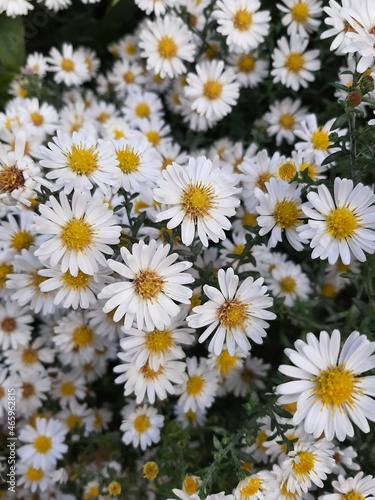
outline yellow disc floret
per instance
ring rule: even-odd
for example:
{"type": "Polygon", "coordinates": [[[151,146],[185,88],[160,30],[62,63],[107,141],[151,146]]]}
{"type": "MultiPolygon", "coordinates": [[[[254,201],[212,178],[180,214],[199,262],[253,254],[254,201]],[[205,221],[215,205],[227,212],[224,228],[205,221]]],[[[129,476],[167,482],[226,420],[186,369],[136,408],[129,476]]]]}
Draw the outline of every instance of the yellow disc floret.
{"type": "Polygon", "coordinates": [[[221,97],[223,89],[223,84],[215,80],[207,80],[203,87],[203,94],[208,100],[212,101],[217,99],[221,97]]]}
{"type": "Polygon", "coordinates": [[[353,408],[357,394],[361,391],[358,387],[359,382],[355,375],[352,371],[345,369],[345,364],[341,364],[337,366],[332,366],[321,372],[318,376],[314,378],[316,398],[324,405],[332,407],[340,407],[343,403],[353,408]]]}
{"type": "Polygon", "coordinates": [[[236,329],[244,329],[248,318],[247,312],[248,306],[244,304],[237,300],[233,299],[233,300],[225,302],[221,307],[218,312],[218,318],[222,325],[229,330],[236,329]]]}
{"type": "Polygon", "coordinates": [[[177,55],[178,49],[177,45],[172,37],[168,36],[164,36],[159,40],[158,45],[158,52],[161,57],[165,59],[172,59],[177,55]]]}
{"type": "Polygon", "coordinates": [[[249,29],[253,22],[253,18],[252,13],[245,9],[240,9],[235,12],[235,13],[232,19],[234,27],[239,31],[246,31],[249,29]]]}
{"type": "Polygon", "coordinates": [[[137,172],[141,164],[141,155],[135,152],[134,148],[126,145],[125,149],[117,150],[116,153],[116,157],[119,163],[119,167],[123,173],[128,174],[135,172],[137,172]]]}
{"type": "Polygon", "coordinates": [[[273,216],[277,225],[284,229],[293,229],[297,226],[299,217],[303,214],[302,213],[298,205],[298,201],[285,199],[276,202],[274,207],[273,216]]]}
{"type": "Polygon", "coordinates": [[[189,379],[187,383],[187,387],[186,389],[187,393],[191,396],[195,396],[201,393],[205,385],[205,381],[203,377],[198,375],[192,375],[189,379]]]}
{"type": "Polygon", "coordinates": [[[298,453],[292,467],[296,475],[304,476],[309,475],[314,468],[315,462],[315,457],[313,453],[307,451],[303,451],[298,453]]]}
{"type": "Polygon", "coordinates": [[[41,435],[36,438],[33,443],[33,446],[37,452],[41,454],[45,454],[49,452],[51,450],[52,446],[52,440],[51,438],[47,436],[41,435]]]}
{"type": "Polygon", "coordinates": [[[60,234],[60,238],[65,247],[70,251],[78,252],[83,250],[90,246],[94,233],[90,224],[85,221],[81,219],[73,218],[64,225],[60,234]]]}
{"type": "Polygon", "coordinates": [[[69,169],[78,175],[84,175],[89,176],[95,172],[99,168],[98,159],[98,153],[93,145],[86,149],[79,145],[73,144],[70,152],[63,154],[66,158],[66,164],[69,169]]]}
{"type": "Polygon", "coordinates": [[[325,131],[322,127],[320,127],[312,134],[311,138],[311,142],[315,149],[326,151],[332,143],[329,140],[329,133],[325,131]]]}
{"type": "Polygon", "coordinates": [[[148,430],[151,426],[149,417],[145,415],[140,415],[135,418],[134,423],[134,429],[139,433],[137,434],[142,434],[148,430]]]}
{"type": "Polygon", "coordinates": [[[350,238],[354,235],[356,231],[359,226],[357,218],[351,210],[345,207],[341,207],[330,211],[328,216],[326,220],[327,228],[327,232],[331,234],[335,238],[340,240],[344,238],[350,238]]]}
{"type": "Polygon", "coordinates": [[[204,186],[200,181],[199,183],[189,184],[182,194],[180,203],[186,215],[193,221],[197,218],[200,218],[209,216],[210,212],[216,205],[215,199],[216,197],[215,192],[212,186],[204,186]]]}
{"type": "Polygon", "coordinates": [[[147,270],[141,271],[136,275],[133,285],[135,293],[139,296],[144,300],[152,300],[157,298],[159,294],[163,290],[164,286],[164,281],[162,277],[152,269],[148,268],[147,270]]]}
{"type": "Polygon", "coordinates": [[[304,58],[302,53],[296,52],[290,52],[285,61],[285,66],[288,70],[290,72],[296,74],[300,73],[304,66],[305,62],[304,58]]]}

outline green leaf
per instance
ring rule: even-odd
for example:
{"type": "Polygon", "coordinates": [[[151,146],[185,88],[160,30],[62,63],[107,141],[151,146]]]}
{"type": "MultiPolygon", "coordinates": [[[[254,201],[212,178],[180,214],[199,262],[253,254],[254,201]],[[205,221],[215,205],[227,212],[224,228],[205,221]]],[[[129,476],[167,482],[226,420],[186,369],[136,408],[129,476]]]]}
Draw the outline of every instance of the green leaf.
{"type": "Polygon", "coordinates": [[[337,118],[333,123],[331,127],[331,130],[335,130],[342,127],[346,125],[348,121],[348,114],[345,113],[337,118]]]}
{"type": "Polygon", "coordinates": [[[8,17],[4,14],[0,14],[0,61],[7,70],[16,70],[25,63],[25,51],[24,28],[21,17],[12,18],[8,17]]]}

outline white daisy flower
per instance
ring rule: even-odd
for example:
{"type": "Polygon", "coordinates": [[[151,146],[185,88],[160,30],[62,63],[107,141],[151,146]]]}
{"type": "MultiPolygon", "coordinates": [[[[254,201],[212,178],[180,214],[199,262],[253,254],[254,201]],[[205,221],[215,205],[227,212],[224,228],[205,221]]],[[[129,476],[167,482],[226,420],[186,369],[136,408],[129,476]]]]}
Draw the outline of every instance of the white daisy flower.
{"type": "Polygon", "coordinates": [[[33,211],[20,212],[17,220],[12,214],[8,214],[7,219],[0,222],[0,247],[1,251],[6,251],[10,253],[15,257],[16,254],[20,254],[24,249],[29,250],[31,246],[35,244],[37,235],[32,229],[31,226],[33,215],[33,211]]]}
{"type": "Polygon", "coordinates": [[[365,252],[371,254],[375,253],[375,234],[374,230],[375,216],[375,194],[371,188],[360,183],[353,187],[353,181],[349,179],[341,179],[336,177],[334,183],[334,198],[325,185],[318,186],[318,193],[310,191],[307,195],[309,203],[303,205],[302,209],[308,218],[308,224],[303,226],[299,230],[301,238],[311,239],[310,245],[313,249],[312,258],[327,259],[332,266],[340,257],[343,264],[347,265],[351,262],[352,254],[361,262],[367,261],[365,252]]]}
{"type": "Polygon", "coordinates": [[[142,405],[129,414],[121,424],[120,429],[124,433],[121,440],[127,445],[131,443],[135,449],[138,445],[143,451],[154,443],[158,443],[160,440],[160,431],[164,424],[164,416],[158,414],[157,410],[154,408],[146,405],[142,405]]]}
{"type": "Polygon", "coordinates": [[[135,4],[142,10],[145,11],[146,15],[150,15],[152,12],[156,16],[160,16],[164,15],[168,7],[173,7],[173,0],[135,0],[135,4]]]}
{"type": "Polygon", "coordinates": [[[301,492],[301,495],[297,493],[297,491],[292,492],[288,489],[287,482],[284,476],[283,471],[280,466],[275,464],[273,467],[272,471],[276,476],[276,483],[274,487],[273,491],[268,491],[265,496],[265,500],[315,500],[313,496],[307,492],[301,492]]]}
{"type": "Polygon", "coordinates": [[[276,144],[278,147],[284,139],[289,144],[293,144],[296,138],[294,131],[300,121],[306,116],[307,108],[301,106],[301,100],[287,97],[280,101],[276,100],[270,107],[269,111],[264,116],[264,120],[268,123],[267,132],[271,137],[275,136],[276,144]]]}
{"type": "Polygon", "coordinates": [[[62,273],[69,271],[72,276],[77,276],[79,271],[92,275],[99,271],[99,265],[106,266],[106,260],[103,254],[112,254],[113,250],[107,245],[117,245],[120,240],[121,227],[114,225],[118,221],[113,215],[113,211],[108,209],[100,200],[92,200],[90,194],[74,191],[71,203],[64,192],[60,192],[59,197],[60,202],[52,195],[46,205],[39,205],[40,216],[34,216],[36,232],[51,236],[35,251],[35,255],[43,261],[49,261],[52,268],[60,264],[62,273]]]}
{"type": "Polygon", "coordinates": [[[34,9],[32,3],[26,0],[1,0],[0,5],[0,14],[5,12],[6,16],[14,18],[21,15],[23,16],[26,15],[29,11],[34,9]]]}
{"type": "Polygon", "coordinates": [[[290,441],[292,441],[306,437],[303,427],[302,425],[294,427],[292,424],[292,419],[286,418],[277,417],[277,420],[280,426],[286,426],[290,427],[284,431],[284,435],[282,436],[275,430],[277,429],[272,429],[273,433],[269,432],[267,441],[266,439],[263,444],[264,449],[271,463],[277,462],[280,464],[282,464],[286,458],[287,454],[287,446],[285,442],[285,438],[290,441]],[[272,435],[275,436],[272,439],[272,435]]]}
{"type": "Polygon", "coordinates": [[[109,193],[109,186],[115,185],[114,177],[116,170],[117,163],[112,146],[110,141],[97,141],[92,138],[87,138],[81,133],[75,132],[70,136],[59,129],[57,136],[53,137],[53,142],[48,143],[48,149],[44,146],[40,148],[41,165],[51,170],[46,175],[47,178],[55,181],[56,188],[63,191],[68,194],[75,190],[83,191],[91,190],[95,184],[100,187],[104,193],[109,193]]]}
{"type": "Polygon", "coordinates": [[[187,78],[187,84],[184,89],[185,94],[191,101],[191,108],[209,120],[219,120],[231,112],[232,108],[237,102],[239,95],[239,85],[236,79],[235,72],[231,69],[225,69],[225,65],[223,61],[219,60],[214,60],[210,62],[204,62],[197,64],[195,68],[196,74],[192,73],[188,73],[187,78]]]}
{"type": "Polygon", "coordinates": [[[103,289],[97,298],[108,299],[103,309],[105,313],[117,308],[113,317],[115,322],[124,317],[124,327],[127,331],[135,321],[139,330],[145,325],[149,332],[156,328],[161,330],[171,324],[171,319],[180,312],[180,308],[175,302],[189,304],[192,291],[185,285],[194,281],[191,275],[185,271],[191,267],[192,263],[185,261],[174,263],[178,257],[176,253],[169,255],[170,245],[157,244],[155,240],[151,240],[149,246],[142,241],[132,246],[132,253],[124,247],[120,248],[121,256],[125,264],[109,259],[108,266],[127,280],[109,285],[103,289]]]}
{"type": "Polygon", "coordinates": [[[45,371],[44,363],[49,364],[54,361],[54,350],[48,347],[44,347],[45,342],[41,337],[37,337],[30,345],[20,346],[17,350],[10,349],[5,352],[5,363],[9,365],[10,371],[14,370],[18,371],[30,369],[41,372],[45,371]]]}
{"type": "Polygon", "coordinates": [[[147,69],[159,74],[163,78],[166,76],[173,78],[185,72],[186,67],[183,61],[193,62],[196,49],[192,33],[186,26],[182,19],[168,14],[163,17],[159,17],[152,22],[147,20],[147,27],[140,32],[140,36],[139,47],[142,49],[141,56],[147,58],[147,69]]]}
{"type": "Polygon", "coordinates": [[[193,330],[186,327],[185,319],[186,315],[186,311],[182,311],[177,317],[173,318],[170,325],[162,330],[155,329],[151,331],[145,331],[133,328],[124,330],[126,337],[120,340],[121,347],[126,354],[130,356],[136,368],[140,368],[147,363],[152,370],[157,371],[164,363],[166,356],[172,357],[175,359],[181,359],[186,356],[179,344],[190,345],[194,342],[193,330]]]}
{"type": "Polygon", "coordinates": [[[138,368],[132,359],[132,354],[121,352],[117,355],[124,363],[114,366],[114,372],[122,374],[115,379],[115,383],[125,383],[124,391],[124,395],[127,396],[134,393],[136,396],[136,403],[139,404],[145,400],[153,404],[156,398],[163,400],[167,398],[168,394],[176,394],[176,385],[182,384],[186,378],[185,370],[186,364],[180,361],[176,361],[174,357],[170,355],[165,356],[164,361],[160,363],[157,371],[151,368],[149,362],[138,368]]]}
{"type": "Polygon", "coordinates": [[[233,355],[230,354],[225,344],[220,354],[216,355],[213,353],[209,353],[207,363],[210,368],[216,369],[220,377],[221,381],[226,381],[229,376],[235,371],[243,366],[246,355],[243,351],[237,348],[236,349],[233,355]]]}
{"type": "Polygon", "coordinates": [[[321,63],[319,59],[319,50],[306,51],[310,39],[302,38],[298,35],[292,35],[289,41],[286,37],[281,37],[277,42],[277,46],[272,54],[273,66],[271,73],[274,83],[280,82],[285,86],[295,91],[299,91],[300,87],[307,88],[309,83],[314,81],[315,77],[313,72],[317,71],[321,68],[321,63]]]}
{"type": "Polygon", "coordinates": [[[226,41],[230,51],[239,52],[256,49],[262,43],[269,32],[271,16],[269,11],[259,11],[261,4],[259,0],[220,0],[215,3],[215,9],[211,15],[217,20],[218,26],[217,31],[226,37],[226,41]]]}
{"type": "Polygon", "coordinates": [[[44,135],[51,135],[55,133],[58,125],[58,114],[55,108],[45,102],[40,102],[36,97],[31,99],[25,99],[22,107],[20,111],[21,120],[29,123],[44,135]]]}
{"type": "Polygon", "coordinates": [[[251,348],[249,338],[260,345],[266,335],[265,329],[270,325],[265,320],[275,319],[275,314],[267,310],[273,303],[273,299],[266,294],[268,288],[263,285],[263,277],[254,281],[253,277],[248,277],[239,286],[239,279],[231,267],[225,271],[221,268],[218,273],[219,290],[209,285],[204,285],[203,289],[209,300],[205,304],[194,307],[192,314],[187,317],[188,325],[193,328],[200,328],[209,325],[198,339],[201,344],[215,331],[213,336],[208,346],[208,350],[218,355],[222,352],[224,342],[226,342],[229,354],[233,355],[237,345],[243,352],[248,352],[251,348]]]}
{"type": "Polygon", "coordinates": [[[122,109],[125,119],[131,124],[137,124],[141,119],[162,118],[163,114],[163,103],[156,93],[152,92],[142,92],[131,92],[124,101],[124,106],[122,109]]]}
{"type": "Polygon", "coordinates": [[[170,126],[162,119],[152,115],[151,119],[145,119],[141,120],[137,123],[137,127],[147,139],[149,141],[150,145],[158,149],[158,147],[163,145],[171,140],[169,136],[171,132],[170,126]]]}
{"type": "Polygon", "coordinates": [[[297,34],[303,37],[308,38],[311,34],[319,29],[320,21],[318,18],[322,15],[322,0],[282,0],[283,4],[277,4],[278,9],[285,14],[282,18],[282,24],[287,27],[287,31],[288,35],[292,35],[297,34]]]}
{"type": "Polygon", "coordinates": [[[364,472],[359,472],[354,478],[352,477],[346,479],[341,475],[339,476],[337,481],[333,481],[332,485],[336,492],[332,494],[326,494],[319,497],[320,500],[345,500],[351,498],[361,500],[375,500],[375,478],[370,475],[364,476],[364,472]]]}
{"type": "Polygon", "coordinates": [[[167,229],[172,229],[181,224],[181,238],[184,245],[189,245],[193,242],[196,232],[204,246],[208,246],[208,238],[217,243],[220,239],[225,239],[225,234],[223,229],[228,230],[231,226],[228,217],[235,215],[235,208],[241,202],[235,196],[238,192],[236,185],[239,178],[218,167],[218,160],[213,162],[204,157],[190,158],[187,168],[174,163],[162,171],[163,178],[158,179],[154,191],[154,200],[172,207],[158,214],[156,220],[160,221],[170,219],[167,225],[167,229]]]}
{"type": "Polygon", "coordinates": [[[64,407],[69,405],[71,401],[82,400],[87,396],[86,387],[87,383],[81,374],[76,371],[72,370],[67,373],[60,372],[58,376],[54,379],[52,387],[52,397],[58,400],[60,406],[64,408],[64,407]]]}
{"type": "Polygon", "coordinates": [[[203,410],[197,407],[196,411],[188,410],[185,412],[183,408],[178,405],[174,405],[174,411],[176,418],[176,420],[180,423],[183,428],[192,427],[201,427],[205,424],[206,420],[206,416],[207,410],[205,409],[203,410]]]}
{"type": "Polygon", "coordinates": [[[48,65],[48,71],[54,73],[54,81],[57,83],[63,83],[68,86],[78,86],[88,79],[89,74],[84,55],[78,50],[74,51],[73,45],[64,43],[60,53],[57,48],[53,47],[51,48],[49,57],[47,59],[48,65]]]}
{"type": "Polygon", "coordinates": [[[264,59],[254,52],[244,52],[246,53],[235,54],[231,54],[228,59],[228,63],[236,72],[236,78],[241,88],[255,88],[268,76],[269,72],[268,68],[269,64],[268,60],[264,59]]]}
{"type": "Polygon", "coordinates": [[[139,193],[147,186],[153,187],[161,171],[161,161],[160,157],[156,151],[142,134],[133,132],[127,138],[123,138],[117,141],[113,141],[113,147],[118,166],[113,174],[114,182],[113,192],[117,192],[121,188],[130,193],[139,193]]]}
{"type": "Polygon", "coordinates": [[[20,430],[19,440],[28,443],[18,448],[18,453],[22,462],[30,463],[33,467],[40,468],[43,470],[47,470],[55,465],[58,459],[61,459],[68,448],[64,442],[67,431],[66,427],[57,419],[36,418],[35,423],[35,427],[28,425],[20,430]]]}
{"type": "Polygon", "coordinates": [[[282,241],[282,235],[284,232],[288,241],[295,250],[300,251],[304,248],[302,244],[308,242],[298,235],[297,228],[301,226],[304,215],[302,211],[302,202],[300,197],[301,187],[294,183],[289,183],[272,178],[265,184],[267,191],[265,192],[258,188],[255,189],[255,195],[259,201],[259,205],[255,208],[259,214],[256,221],[261,228],[259,232],[260,236],[271,233],[268,243],[269,248],[275,247],[277,243],[282,241]]]}
{"type": "Polygon", "coordinates": [[[323,488],[323,480],[327,480],[327,475],[331,473],[334,463],[332,456],[333,452],[333,444],[325,439],[314,442],[299,440],[293,444],[293,450],[289,452],[286,459],[282,464],[282,471],[287,490],[302,496],[314,484],[320,488],[323,488]]]}
{"type": "Polygon", "coordinates": [[[17,475],[17,485],[24,488],[28,488],[34,494],[40,491],[44,492],[51,488],[55,488],[55,483],[53,479],[53,470],[44,470],[39,467],[34,467],[28,463],[19,462],[16,469],[17,475]]]}
{"type": "Polygon", "coordinates": [[[27,346],[30,340],[31,336],[33,318],[28,307],[21,307],[16,303],[6,301],[8,302],[0,303],[0,345],[3,351],[10,349],[17,349],[23,346],[27,346]]]}
{"type": "Polygon", "coordinates": [[[58,418],[64,425],[69,432],[73,433],[78,431],[82,429],[84,430],[84,436],[87,436],[93,430],[94,422],[94,416],[92,408],[88,408],[86,404],[80,404],[74,399],[70,401],[68,406],[56,414],[56,418],[58,418]]]}
{"type": "Polygon", "coordinates": [[[341,0],[341,4],[334,0],[329,0],[329,6],[322,7],[327,16],[324,20],[325,24],[332,26],[321,34],[321,39],[325,39],[334,36],[336,37],[332,42],[330,48],[331,51],[336,51],[337,54],[342,55],[345,47],[349,41],[346,34],[354,29],[352,27],[347,21],[343,15],[346,9],[352,11],[357,9],[360,5],[357,0],[341,0]]]}
{"type": "Polygon", "coordinates": [[[341,448],[337,445],[334,449],[333,457],[335,461],[335,465],[331,473],[339,475],[346,476],[347,469],[355,471],[356,470],[360,470],[360,467],[357,463],[353,462],[353,459],[358,458],[358,454],[351,445],[345,448],[341,448]]]}
{"type": "Polygon", "coordinates": [[[309,295],[312,291],[310,281],[307,275],[302,270],[301,266],[293,263],[289,261],[290,262],[281,263],[271,271],[271,276],[266,279],[267,286],[274,297],[281,297],[285,299],[284,304],[289,307],[293,306],[297,300],[307,300],[309,295]]]}
{"type": "Polygon", "coordinates": [[[375,383],[374,377],[360,377],[361,374],[375,367],[375,357],[370,355],[375,351],[375,342],[370,342],[365,335],[361,335],[356,331],[352,332],[346,341],[339,356],[341,333],[335,329],[330,337],[327,332],[321,331],[319,339],[311,333],[307,333],[307,342],[300,340],[295,342],[296,350],[286,349],[285,352],[295,366],[282,365],[278,368],[282,373],[297,380],[282,384],[277,387],[276,392],[282,395],[279,400],[280,404],[286,403],[297,402],[297,409],[293,419],[295,426],[304,421],[305,431],[317,438],[324,432],[325,437],[330,441],[336,436],[339,441],[343,441],[347,435],[353,437],[354,431],[350,419],[365,433],[370,430],[367,420],[375,421],[375,401],[368,396],[374,395],[375,383]]]}
{"type": "Polygon", "coordinates": [[[125,97],[129,93],[136,91],[140,91],[145,81],[144,69],[142,65],[135,61],[131,61],[126,59],[122,59],[115,62],[108,76],[109,83],[113,85],[118,98],[120,99],[125,97]]]}
{"type": "Polygon", "coordinates": [[[274,434],[274,430],[271,426],[271,418],[268,416],[257,418],[258,428],[254,443],[249,446],[246,446],[243,450],[246,454],[251,455],[254,460],[257,464],[269,462],[269,457],[266,453],[266,449],[264,444],[271,435],[274,434]]]}
{"type": "Polygon", "coordinates": [[[13,372],[8,379],[10,387],[14,387],[16,390],[17,399],[16,403],[19,414],[27,418],[29,417],[40,408],[48,397],[51,389],[51,379],[43,372],[37,371],[29,368],[29,369],[18,372],[13,372]]]}
{"type": "Polygon", "coordinates": [[[38,52],[33,52],[27,56],[26,61],[24,68],[24,72],[27,74],[35,74],[42,78],[46,75],[47,69],[47,62],[46,57],[42,54],[38,52]]]}
{"type": "Polygon", "coordinates": [[[263,500],[268,491],[273,491],[276,483],[276,479],[275,474],[269,471],[263,470],[259,472],[251,475],[239,482],[234,491],[234,500],[263,500]]]}
{"type": "Polygon", "coordinates": [[[225,389],[237,397],[245,397],[252,389],[261,390],[265,389],[265,380],[271,365],[265,362],[261,359],[254,356],[248,356],[243,365],[233,370],[228,376],[225,381],[225,389]]]}
{"type": "Polygon", "coordinates": [[[218,375],[216,371],[209,368],[206,358],[201,358],[198,360],[196,356],[186,359],[187,377],[179,388],[176,388],[177,392],[181,395],[178,401],[178,405],[186,412],[190,410],[195,411],[198,409],[203,410],[211,406],[214,402],[218,386],[218,375]]]}

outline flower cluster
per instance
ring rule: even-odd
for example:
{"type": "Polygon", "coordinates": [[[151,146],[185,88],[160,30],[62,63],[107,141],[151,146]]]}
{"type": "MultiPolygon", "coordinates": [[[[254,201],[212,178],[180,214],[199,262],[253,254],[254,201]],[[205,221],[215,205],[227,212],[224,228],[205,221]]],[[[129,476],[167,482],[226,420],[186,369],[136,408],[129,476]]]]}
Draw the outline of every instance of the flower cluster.
{"type": "MultiPolygon", "coordinates": [[[[375,228],[375,146],[373,138],[375,17],[370,1],[281,0],[267,10],[260,0],[135,0],[140,19],[133,32],[110,44],[105,64],[91,48],[66,43],[28,54],[24,65],[9,86],[10,98],[0,114],[0,429],[6,431],[8,389],[14,390],[19,444],[17,448],[17,498],[106,499],[136,498],[198,500],[313,500],[373,500],[375,487],[368,456],[374,444],[369,427],[375,420],[375,333],[373,329],[375,228]],[[332,107],[313,99],[315,81],[321,85],[324,56],[331,59],[337,86],[332,107]],[[330,47],[324,39],[335,36],[330,47]]],[[[34,5],[26,0],[0,1],[0,11],[9,16],[25,15],[34,5]]],[[[55,11],[73,7],[71,0],[43,1],[44,6],[55,11]]]]}

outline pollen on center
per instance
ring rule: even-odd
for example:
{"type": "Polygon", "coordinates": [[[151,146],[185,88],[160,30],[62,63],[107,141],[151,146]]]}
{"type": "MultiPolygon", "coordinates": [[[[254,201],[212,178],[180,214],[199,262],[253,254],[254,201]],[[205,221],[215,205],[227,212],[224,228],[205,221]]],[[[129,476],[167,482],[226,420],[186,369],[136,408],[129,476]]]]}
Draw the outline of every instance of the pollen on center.
{"type": "Polygon", "coordinates": [[[146,300],[152,300],[157,298],[159,294],[163,290],[164,286],[164,281],[162,277],[152,269],[148,268],[147,270],[141,271],[137,274],[133,283],[134,291],[141,299],[146,300]]]}
{"type": "Polygon", "coordinates": [[[215,201],[215,192],[212,186],[205,186],[200,182],[198,183],[192,183],[187,186],[182,195],[180,203],[185,213],[191,220],[195,220],[195,219],[209,216],[210,210],[214,208],[216,204],[215,201]]]}

